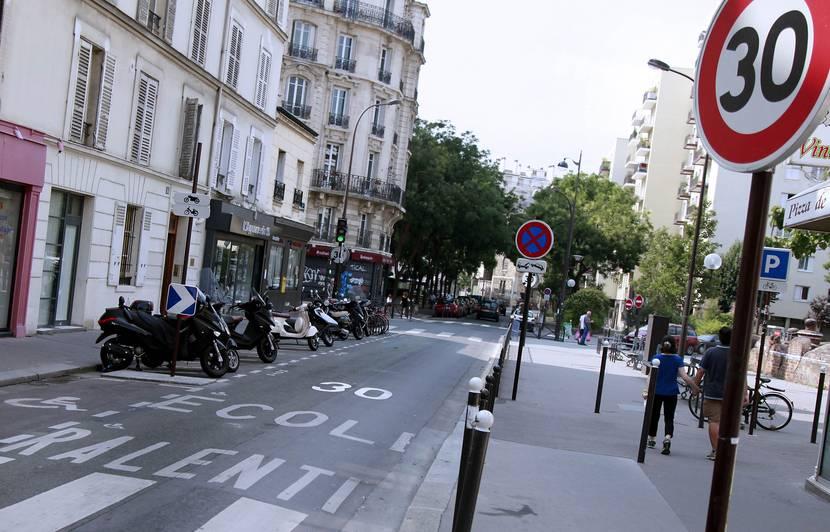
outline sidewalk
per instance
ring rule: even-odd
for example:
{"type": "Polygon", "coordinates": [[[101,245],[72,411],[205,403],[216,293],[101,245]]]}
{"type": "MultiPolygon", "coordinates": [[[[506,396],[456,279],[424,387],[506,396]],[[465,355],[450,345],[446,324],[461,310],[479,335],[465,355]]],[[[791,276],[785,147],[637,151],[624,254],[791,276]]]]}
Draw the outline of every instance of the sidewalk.
{"type": "Polygon", "coordinates": [[[0,387],[83,371],[94,370],[99,363],[99,347],[94,342],[101,331],[80,331],[39,335],[23,338],[0,338],[0,387]]]}
{"type": "MultiPolygon", "coordinates": [[[[661,455],[657,449],[647,451],[645,464],[637,464],[636,457],[643,414],[642,392],[646,378],[619,362],[607,366],[601,414],[593,414],[600,358],[593,349],[532,339],[524,352],[517,401],[510,401],[517,348],[514,341],[502,381],[501,397],[494,407],[495,424],[492,430],[475,516],[474,531],[538,531],[561,530],[587,531],[628,530],[634,531],[703,530],[705,523],[713,463],[704,458],[709,446],[706,432],[699,429],[684,400],[678,403],[671,457],[661,455]]],[[[830,503],[805,490],[805,480],[814,471],[819,447],[809,443],[810,422],[816,392],[807,387],[778,382],[796,402],[797,417],[780,432],[758,431],[752,438],[742,431],[730,509],[730,530],[826,530],[830,503]]],[[[438,530],[451,531],[454,491],[438,530]]],[[[662,439],[662,419],[657,439],[662,439]]]]}

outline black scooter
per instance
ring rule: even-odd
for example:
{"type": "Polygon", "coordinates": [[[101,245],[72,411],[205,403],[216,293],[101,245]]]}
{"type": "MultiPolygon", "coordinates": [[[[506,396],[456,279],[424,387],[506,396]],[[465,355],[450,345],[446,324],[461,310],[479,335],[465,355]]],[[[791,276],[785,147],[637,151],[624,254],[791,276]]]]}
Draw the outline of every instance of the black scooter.
{"type": "MultiPolygon", "coordinates": [[[[176,340],[176,319],[153,314],[153,305],[151,301],[136,300],[129,307],[125,305],[124,297],[120,297],[117,307],[107,308],[98,321],[103,333],[97,338],[96,344],[109,337],[100,350],[100,355],[103,371],[113,371],[127,368],[136,359],[138,370],[142,364],[153,369],[171,360],[176,340]]],[[[190,319],[183,320],[180,331],[180,342],[177,359],[189,361],[198,359],[204,372],[212,378],[219,378],[239,363],[234,344],[227,326],[214,307],[204,295],[200,294],[197,300],[196,314],[190,319]]]]}
{"type": "Polygon", "coordinates": [[[247,303],[237,303],[230,308],[242,310],[245,316],[224,316],[225,321],[238,348],[248,350],[255,348],[260,359],[266,363],[273,363],[277,357],[278,345],[271,333],[271,328],[276,325],[272,315],[273,306],[268,298],[264,298],[254,289],[253,296],[247,303]],[[236,330],[243,318],[249,322],[242,333],[236,330]]]}

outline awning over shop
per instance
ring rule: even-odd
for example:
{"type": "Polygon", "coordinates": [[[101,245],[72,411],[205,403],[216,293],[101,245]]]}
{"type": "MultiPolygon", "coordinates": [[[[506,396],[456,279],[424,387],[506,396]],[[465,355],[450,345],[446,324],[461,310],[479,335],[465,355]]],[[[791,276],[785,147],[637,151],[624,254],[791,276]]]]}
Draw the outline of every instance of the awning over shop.
{"type": "Polygon", "coordinates": [[[823,232],[830,232],[830,182],[824,182],[799,193],[788,200],[785,207],[784,220],[784,227],[788,229],[802,229],[823,232]]]}

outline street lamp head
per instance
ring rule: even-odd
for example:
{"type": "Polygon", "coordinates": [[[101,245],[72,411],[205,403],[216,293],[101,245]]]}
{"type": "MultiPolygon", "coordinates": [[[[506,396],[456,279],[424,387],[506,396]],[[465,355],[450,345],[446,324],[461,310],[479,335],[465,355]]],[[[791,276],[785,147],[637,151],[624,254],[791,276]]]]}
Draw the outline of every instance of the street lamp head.
{"type": "Polygon", "coordinates": [[[648,59],[648,65],[649,67],[663,71],[669,71],[671,66],[663,61],[656,59],[648,59]]]}
{"type": "Polygon", "coordinates": [[[381,105],[388,105],[392,106],[393,105],[397,105],[401,104],[401,100],[399,99],[395,99],[384,102],[382,102],[381,105]]]}
{"type": "Polygon", "coordinates": [[[557,164],[558,167],[568,169],[569,167],[569,165],[567,161],[565,160],[563,160],[557,164]]]}
{"type": "Polygon", "coordinates": [[[715,253],[711,253],[704,258],[704,267],[709,270],[718,270],[722,265],[722,259],[719,255],[715,253]]]}
{"type": "Polygon", "coordinates": [[[569,288],[573,288],[575,285],[576,284],[574,280],[572,279],[568,279],[567,281],[567,285],[569,288]]]}

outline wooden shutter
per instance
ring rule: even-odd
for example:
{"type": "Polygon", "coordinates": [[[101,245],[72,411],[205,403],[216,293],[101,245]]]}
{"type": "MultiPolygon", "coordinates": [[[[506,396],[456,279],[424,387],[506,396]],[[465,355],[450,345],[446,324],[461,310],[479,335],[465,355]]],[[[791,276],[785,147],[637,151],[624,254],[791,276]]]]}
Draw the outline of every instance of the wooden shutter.
{"type": "Polygon", "coordinates": [[[111,109],[116,63],[115,57],[107,53],[104,63],[99,101],[94,139],[94,145],[96,149],[104,150],[106,146],[109,117],[111,109]]]}
{"type": "Polygon", "coordinates": [[[238,161],[240,138],[240,132],[234,123],[229,162],[228,175],[226,181],[226,188],[230,191],[234,191],[236,186],[236,177],[238,170],[238,161]]]}
{"type": "Polygon", "coordinates": [[[193,160],[197,134],[196,130],[196,126],[198,111],[198,98],[186,98],[184,108],[184,121],[182,133],[180,161],[179,168],[179,176],[187,178],[192,178],[193,174],[193,160]]]}
{"type": "Polygon", "coordinates": [[[213,159],[210,171],[210,188],[216,188],[217,182],[217,178],[219,170],[221,158],[221,153],[222,139],[224,127],[223,111],[219,110],[219,115],[216,121],[216,126],[214,134],[213,159]]]}
{"type": "Polygon", "coordinates": [[[72,114],[70,122],[70,139],[77,142],[84,142],[84,123],[86,115],[87,96],[87,92],[92,53],[92,45],[83,40],[79,42],[78,62],[76,72],[76,78],[74,92],[72,98],[72,114]]]}
{"type": "Polygon", "coordinates": [[[257,82],[255,96],[255,104],[262,109],[266,108],[267,100],[268,83],[270,78],[271,60],[271,54],[262,48],[260,55],[259,68],[258,67],[257,82]]]}
{"type": "Polygon", "coordinates": [[[153,127],[158,93],[158,81],[148,76],[142,72],[139,79],[131,155],[133,161],[143,165],[149,165],[151,153],[153,127]]]}
{"type": "Polygon", "coordinates": [[[262,185],[264,172],[263,169],[265,148],[263,143],[260,140],[261,145],[260,146],[259,160],[258,169],[259,174],[260,175],[256,176],[257,180],[256,184],[255,197],[260,200],[265,199],[260,197],[265,189],[262,185]]]}
{"type": "Polygon", "coordinates": [[[145,208],[143,214],[143,219],[140,230],[140,239],[138,243],[138,256],[135,280],[135,286],[143,286],[145,281],[148,265],[148,261],[152,223],[152,211],[145,208]]]}
{"type": "Polygon", "coordinates": [[[191,52],[191,59],[201,65],[205,64],[207,37],[208,33],[211,8],[211,0],[197,0],[194,17],[193,36],[191,52]]]}
{"type": "Polygon", "coordinates": [[[111,240],[110,258],[107,282],[108,285],[117,286],[119,283],[122,257],[122,253],[127,205],[120,203],[115,203],[114,218],[111,240]]]}
{"type": "Polygon", "coordinates": [[[226,77],[226,83],[234,88],[238,88],[238,82],[240,67],[243,33],[241,27],[234,21],[232,25],[230,38],[227,70],[226,77]]]}
{"type": "Polygon", "coordinates": [[[253,136],[248,136],[247,139],[242,181],[242,195],[244,196],[248,195],[248,190],[250,183],[250,176],[252,160],[252,156],[254,140],[253,136]]]}
{"type": "Polygon", "coordinates": [[[267,14],[273,17],[277,17],[278,13],[278,0],[267,0],[267,4],[266,9],[267,14]]]}
{"type": "Polygon", "coordinates": [[[165,20],[164,31],[164,38],[168,43],[172,43],[176,11],[177,0],[168,0],[167,9],[165,20]]]}
{"type": "MultiPolygon", "coordinates": [[[[138,0],[138,3],[136,19],[141,25],[146,27],[148,23],[149,17],[149,0],[138,0]]],[[[174,3],[175,3],[175,0],[170,0],[174,3]]]]}

